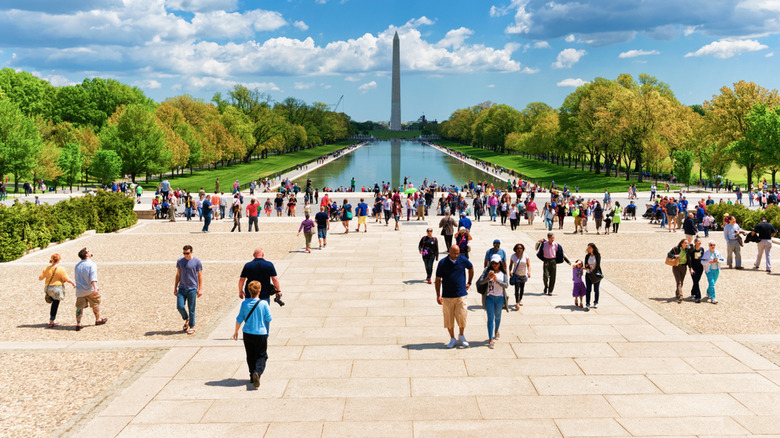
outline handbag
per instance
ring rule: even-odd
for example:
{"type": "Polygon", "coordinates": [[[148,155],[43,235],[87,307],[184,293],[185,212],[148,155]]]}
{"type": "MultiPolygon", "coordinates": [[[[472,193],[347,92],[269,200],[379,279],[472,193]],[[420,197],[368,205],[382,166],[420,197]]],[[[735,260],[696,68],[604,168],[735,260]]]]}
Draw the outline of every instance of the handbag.
{"type": "Polygon", "coordinates": [[[52,290],[51,283],[52,280],[57,271],[57,268],[55,268],[45,287],[44,291],[45,295],[45,303],[51,303],[55,300],[64,300],[64,285],[56,289],[52,290]]]}
{"type": "Polygon", "coordinates": [[[588,273],[588,278],[592,284],[596,284],[600,282],[604,277],[603,273],[601,272],[596,272],[592,271],[588,273]]]}
{"type": "Polygon", "coordinates": [[[670,257],[667,256],[666,260],[665,258],[665,264],[671,266],[676,267],[674,266],[679,266],[679,258],[675,257],[670,257]]]}
{"type": "Polygon", "coordinates": [[[353,215],[351,211],[347,211],[346,216],[347,220],[351,220],[353,219],[353,215]]]}

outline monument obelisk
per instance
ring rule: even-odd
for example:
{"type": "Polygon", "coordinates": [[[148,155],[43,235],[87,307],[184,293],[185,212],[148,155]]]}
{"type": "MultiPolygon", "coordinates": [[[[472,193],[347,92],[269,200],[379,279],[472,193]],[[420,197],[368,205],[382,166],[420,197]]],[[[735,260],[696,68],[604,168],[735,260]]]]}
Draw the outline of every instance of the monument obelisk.
{"type": "Polygon", "coordinates": [[[395,131],[401,131],[401,107],[400,84],[400,44],[398,35],[396,31],[393,40],[392,80],[391,109],[390,130],[395,131]]]}

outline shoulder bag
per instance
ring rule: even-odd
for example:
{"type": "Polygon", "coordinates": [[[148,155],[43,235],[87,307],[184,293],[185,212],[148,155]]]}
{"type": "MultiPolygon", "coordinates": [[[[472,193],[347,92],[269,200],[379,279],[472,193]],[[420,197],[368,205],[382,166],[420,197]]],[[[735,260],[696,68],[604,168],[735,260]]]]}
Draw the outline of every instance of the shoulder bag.
{"type": "Polygon", "coordinates": [[[55,268],[50,277],[45,287],[45,302],[50,303],[54,300],[60,300],[60,301],[65,299],[64,292],[64,285],[58,286],[51,286],[51,282],[53,281],[53,278],[59,268],[55,268]]]}
{"type": "Polygon", "coordinates": [[[677,257],[671,257],[667,256],[665,260],[665,264],[671,266],[679,266],[679,258],[677,257]]]}

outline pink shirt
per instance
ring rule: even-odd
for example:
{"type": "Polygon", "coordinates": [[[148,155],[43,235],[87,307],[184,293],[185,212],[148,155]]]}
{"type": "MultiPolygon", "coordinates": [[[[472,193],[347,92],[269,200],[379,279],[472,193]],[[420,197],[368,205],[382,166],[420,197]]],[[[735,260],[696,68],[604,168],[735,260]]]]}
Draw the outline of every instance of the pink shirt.
{"type": "Polygon", "coordinates": [[[546,240],[543,244],[543,253],[545,258],[556,258],[556,251],[557,253],[558,244],[554,242],[551,244],[546,240]]]}

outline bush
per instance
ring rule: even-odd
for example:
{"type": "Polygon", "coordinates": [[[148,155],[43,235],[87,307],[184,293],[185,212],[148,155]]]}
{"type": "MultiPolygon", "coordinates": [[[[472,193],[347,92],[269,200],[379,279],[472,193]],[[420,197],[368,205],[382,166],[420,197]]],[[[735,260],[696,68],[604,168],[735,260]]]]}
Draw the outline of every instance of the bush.
{"type": "Polygon", "coordinates": [[[712,204],[707,207],[707,211],[712,214],[714,218],[719,230],[722,230],[723,215],[727,213],[734,216],[741,228],[748,230],[752,229],[761,221],[761,217],[766,217],[768,222],[770,222],[776,229],[780,229],[780,207],[776,206],[772,206],[765,210],[751,210],[740,204],[729,205],[730,204],[712,204]]]}
{"type": "Polygon", "coordinates": [[[99,233],[111,232],[131,226],[138,221],[133,209],[134,205],[133,199],[122,194],[99,191],[95,196],[90,195],[74,198],[51,205],[36,206],[28,202],[16,204],[10,207],[0,205],[0,262],[15,260],[31,249],[38,247],[45,247],[52,242],[59,242],[76,237],[93,228],[99,233]]]}

